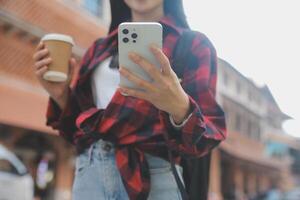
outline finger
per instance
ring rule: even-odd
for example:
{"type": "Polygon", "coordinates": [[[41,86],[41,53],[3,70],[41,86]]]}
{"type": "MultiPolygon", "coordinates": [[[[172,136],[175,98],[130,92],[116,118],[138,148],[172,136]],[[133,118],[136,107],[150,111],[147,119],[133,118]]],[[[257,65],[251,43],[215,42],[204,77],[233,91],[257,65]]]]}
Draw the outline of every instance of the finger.
{"type": "Polygon", "coordinates": [[[71,80],[73,76],[75,69],[77,63],[76,62],[75,58],[71,58],[69,61],[69,67],[68,80],[71,80]]]}
{"type": "Polygon", "coordinates": [[[43,49],[45,45],[44,44],[41,40],[40,43],[37,45],[36,50],[37,51],[43,49]]]}
{"type": "Polygon", "coordinates": [[[35,63],[35,65],[34,65],[36,70],[37,70],[46,65],[49,65],[52,61],[52,59],[51,58],[48,58],[41,60],[35,63]]]}
{"type": "Polygon", "coordinates": [[[43,58],[49,54],[48,48],[47,50],[45,47],[45,49],[37,51],[33,56],[33,59],[37,61],[43,58]]]}
{"type": "Polygon", "coordinates": [[[72,75],[74,72],[75,68],[77,64],[76,59],[72,57],[71,59],[70,57],[70,72],[69,70],[70,73],[68,74],[72,75]]]}
{"type": "Polygon", "coordinates": [[[142,99],[147,100],[148,100],[148,97],[146,93],[144,92],[133,89],[132,89],[122,86],[119,87],[120,92],[124,95],[125,93],[125,96],[131,96],[142,99]]]}
{"type": "Polygon", "coordinates": [[[44,74],[48,69],[48,66],[44,66],[39,69],[35,71],[35,73],[39,79],[43,79],[42,78],[44,74]]]}
{"type": "Polygon", "coordinates": [[[121,66],[119,70],[122,75],[126,78],[134,83],[138,86],[148,91],[154,91],[155,89],[155,87],[150,83],[140,78],[136,75],[132,73],[128,70],[125,68],[121,66]]]}
{"type": "Polygon", "coordinates": [[[167,57],[160,48],[159,48],[155,45],[151,45],[150,48],[151,51],[159,62],[162,68],[162,70],[165,75],[169,75],[171,73],[172,69],[170,65],[169,59],[167,57]]]}
{"type": "Polygon", "coordinates": [[[158,82],[161,82],[162,80],[161,73],[159,69],[158,69],[152,64],[142,57],[135,53],[131,52],[130,54],[129,52],[129,58],[134,62],[140,66],[149,74],[151,78],[158,82]]]}

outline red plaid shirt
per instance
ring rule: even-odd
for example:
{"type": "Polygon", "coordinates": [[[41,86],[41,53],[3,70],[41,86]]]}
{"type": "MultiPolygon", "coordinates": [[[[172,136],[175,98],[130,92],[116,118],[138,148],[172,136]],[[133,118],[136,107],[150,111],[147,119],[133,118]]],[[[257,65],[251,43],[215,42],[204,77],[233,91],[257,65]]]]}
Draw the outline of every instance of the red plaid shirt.
{"type": "MultiPolygon", "coordinates": [[[[117,52],[117,29],[104,38],[96,40],[83,57],[78,78],[75,85],[68,90],[69,96],[66,108],[62,111],[52,98],[49,98],[47,114],[47,125],[59,130],[59,134],[74,145],[83,144],[87,146],[99,138],[103,138],[113,142],[116,146],[116,162],[121,174],[123,182],[131,200],[146,200],[150,189],[150,177],[148,165],[144,152],[167,159],[167,148],[172,149],[177,163],[180,161],[180,155],[200,157],[204,155],[226,138],[225,122],[224,113],[215,101],[215,94],[217,75],[217,58],[215,49],[206,36],[200,33],[194,38],[190,51],[190,56],[184,70],[181,85],[189,97],[192,115],[180,130],[175,129],[170,122],[168,113],[158,109],[148,101],[128,96],[124,96],[117,90],[106,109],[98,109],[93,101],[92,92],[90,82],[93,71],[103,60],[117,52]]],[[[172,65],[172,52],[178,39],[184,30],[176,25],[170,16],[166,16],[160,22],[163,26],[163,50],[172,65]]]]}

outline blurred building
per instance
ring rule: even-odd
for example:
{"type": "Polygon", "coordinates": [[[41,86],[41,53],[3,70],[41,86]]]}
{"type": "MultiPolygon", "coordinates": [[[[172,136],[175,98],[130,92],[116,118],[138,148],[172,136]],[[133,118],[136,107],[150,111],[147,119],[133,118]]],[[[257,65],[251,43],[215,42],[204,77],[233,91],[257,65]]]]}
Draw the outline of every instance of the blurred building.
{"type": "Polygon", "coordinates": [[[57,133],[50,128],[45,126],[45,117],[48,95],[41,87],[35,77],[32,58],[33,52],[41,37],[47,33],[54,32],[68,34],[74,37],[76,44],[73,50],[75,56],[79,61],[88,46],[97,38],[104,35],[107,30],[107,25],[109,22],[109,9],[108,0],[100,1],[102,0],[53,0],[49,1],[33,0],[0,0],[0,7],[0,116],[0,143],[3,143],[17,154],[23,161],[29,169],[35,181],[35,189],[36,197],[42,197],[42,199],[60,199],[58,200],[70,199],[70,190],[73,179],[74,158],[73,153],[73,149],[59,137],[57,137],[57,133]]]}
{"type": "Polygon", "coordinates": [[[286,134],[282,128],[282,122],[291,118],[281,111],[267,86],[259,87],[239,72],[226,61],[219,59],[218,80],[218,89],[217,100],[225,111],[228,134],[228,138],[213,152],[210,188],[212,199],[248,199],[266,191],[273,186],[279,187],[283,190],[287,190],[292,189],[295,185],[295,181],[292,176],[293,170],[293,166],[296,164],[291,153],[288,150],[289,146],[277,138],[277,147],[274,143],[274,135],[286,138],[286,141],[294,141],[291,147],[298,150],[300,146],[300,142],[293,137],[286,134]],[[273,144],[273,149],[281,153],[275,155],[271,144],[273,144]]]}

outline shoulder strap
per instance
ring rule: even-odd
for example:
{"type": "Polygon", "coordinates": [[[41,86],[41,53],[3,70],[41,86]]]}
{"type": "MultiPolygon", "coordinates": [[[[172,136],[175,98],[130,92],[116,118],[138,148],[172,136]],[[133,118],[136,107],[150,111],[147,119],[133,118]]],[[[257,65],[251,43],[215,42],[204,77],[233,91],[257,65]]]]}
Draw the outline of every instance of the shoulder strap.
{"type": "Polygon", "coordinates": [[[196,32],[191,30],[187,30],[183,32],[183,33],[177,41],[175,47],[173,51],[173,60],[172,65],[173,63],[173,69],[179,78],[182,78],[183,76],[184,70],[189,58],[192,44],[194,37],[195,39],[196,33],[196,32]]]}
{"type": "MultiPolygon", "coordinates": [[[[173,63],[172,61],[173,68],[178,78],[182,78],[183,76],[185,66],[186,67],[190,54],[190,52],[193,40],[196,35],[196,32],[189,30],[188,30],[183,32],[183,33],[177,41],[175,47],[173,51],[173,63]]],[[[175,163],[172,157],[171,151],[172,150],[168,149],[168,157],[170,161],[171,165],[171,169],[175,178],[176,182],[178,186],[183,200],[189,200],[189,196],[184,185],[183,184],[179,176],[175,166],[175,163]]]]}

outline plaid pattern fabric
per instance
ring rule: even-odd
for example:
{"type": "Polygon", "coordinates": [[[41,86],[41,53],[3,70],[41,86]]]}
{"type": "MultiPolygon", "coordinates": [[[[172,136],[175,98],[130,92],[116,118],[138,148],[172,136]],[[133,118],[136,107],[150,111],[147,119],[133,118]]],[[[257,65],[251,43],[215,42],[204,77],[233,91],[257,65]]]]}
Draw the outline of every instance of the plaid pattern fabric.
{"type": "MultiPolygon", "coordinates": [[[[150,188],[150,177],[148,165],[144,155],[145,152],[167,159],[167,148],[172,149],[177,164],[180,160],[180,156],[189,156],[200,157],[204,155],[226,138],[225,122],[224,113],[215,100],[217,72],[217,58],[215,49],[207,37],[203,33],[198,33],[192,44],[187,64],[184,68],[181,85],[189,97],[192,115],[181,129],[174,128],[170,122],[168,113],[159,110],[150,103],[144,100],[122,95],[117,90],[106,109],[98,109],[93,101],[90,82],[93,71],[103,60],[117,52],[117,29],[104,38],[96,40],[86,53],[82,61],[78,78],[75,86],[68,89],[69,97],[66,109],[61,110],[52,98],[49,98],[47,113],[47,125],[59,130],[59,134],[74,145],[85,143],[87,146],[99,138],[104,138],[113,142],[116,146],[116,162],[129,197],[133,200],[147,200],[150,188]]],[[[172,65],[172,51],[178,39],[184,30],[178,27],[170,16],[165,16],[160,22],[163,26],[163,50],[172,65]]]]}

